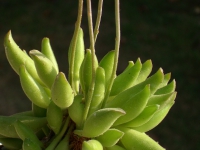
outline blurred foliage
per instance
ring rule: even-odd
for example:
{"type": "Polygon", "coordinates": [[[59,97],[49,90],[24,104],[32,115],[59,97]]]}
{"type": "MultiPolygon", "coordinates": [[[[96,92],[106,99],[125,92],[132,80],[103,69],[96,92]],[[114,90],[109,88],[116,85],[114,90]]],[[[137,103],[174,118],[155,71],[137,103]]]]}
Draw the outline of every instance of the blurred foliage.
{"type": "MultiPolygon", "coordinates": [[[[160,144],[170,150],[174,150],[179,149],[183,150],[194,149],[199,149],[200,130],[199,125],[200,120],[199,113],[200,100],[198,94],[200,87],[200,71],[199,67],[200,63],[200,0],[156,0],[152,1],[146,0],[136,0],[132,1],[121,1],[121,29],[122,33],[118,73],[122,72],[129,60],[135,61],[139,56],[143,62],[148,59],[152,59],[155,71],[161,66],[166,73],[171,72],[172,78],[176,78],[178,95],[174,106],[164,121],[159,126],[149,133],[154,139],[158,140],[160,144]]],[[[61,71],[66,72],[68,68],[67,59],[67,54],[69,43],[73,33],[77,12],[77,1],[69,0],[62,1],[56,0],[29,1],[27,0],[0,0],[0,42],[2,45],[0,48],[0,104],[0,115],[7,115],[24,110],[28,110],[32,107],[21,89],[18,77],[11,68],[8,63],[4,54],[3,39],[5,34],[11,29],[15,40],[21,48],[27,51],[34,49],[40,50],[41,39],[46,36],[50,38],[52,46],[58,59],[61,71]]],[[[100,60],[107,51],[114,49],[115,28],[114,19],[114,12],[113,1],[105,1],[100,33],[97,40],[96,47],[96,52],[100,60]]],[[[85,39],[86,49],[89,45],[87,26],[86,9],[84,9],[83,20],[82,26],[85,31],[85,39]]],[[[97,9],[97,0],[93,4],[94,20],[97,9]]]]}

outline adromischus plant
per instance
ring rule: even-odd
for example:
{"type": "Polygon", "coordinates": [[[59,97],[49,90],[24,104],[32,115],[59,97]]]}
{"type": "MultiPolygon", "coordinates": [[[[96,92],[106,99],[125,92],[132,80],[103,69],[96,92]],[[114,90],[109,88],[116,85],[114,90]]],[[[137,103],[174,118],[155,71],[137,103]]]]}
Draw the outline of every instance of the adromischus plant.
{"type": "Polygon", "coordinates": [[[10,116],[0,116],[0,141],[6,149],[41,150],[41,149],[50,150],[142,150],[160,150],[165,149],[144,133],[152,129],[162,121],[174,103],[176,95],[175,88],[175,79],[168,84],[170,77],[170,73],[164,74],[161,68],[156,73],[149,77],[152,69],[152,64],[150,59],[142,64],[140,58],[136,62],[130,61],[124,71],[120,74],[116,75],[119,48],[120,34],[119,0],[115,0],[116,39],[115,44],[115,50],[108,52],[99,62],[95,54],[95,42],[97,37],[101,16],[103,0],[99,0],[99,6],[96,24],[93,32],[91,4],[90,0],[87,0],[88,21],[90,40],[90,48],[85,51],[83,36],[83,32],[80,26],[81,22],[83,1],[79,0],[79,4],[78,15],[74,33],[68,52],[69,68],[69,74],[67,79],[63,72],[60,72],[48,38],[43,38],[42,43],[41,52],[37,50],[31,50],[28,54],[20,49],[12,38],[11,31],[7,33],[4,43],[7,58],[11,66],[19,76],[21,85],[23,90],[32,103],[32,110],[15,114],[10,116]]]}

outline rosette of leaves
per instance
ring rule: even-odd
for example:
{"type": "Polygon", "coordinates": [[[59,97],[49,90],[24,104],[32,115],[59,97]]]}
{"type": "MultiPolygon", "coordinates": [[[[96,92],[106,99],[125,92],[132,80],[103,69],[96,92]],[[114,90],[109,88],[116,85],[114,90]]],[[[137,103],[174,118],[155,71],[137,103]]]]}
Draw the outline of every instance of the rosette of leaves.
{"type": "MultiPolygon", "coordinates": [[[[139,150],[160,150],[165,149],[152,139],[145,133],[158,125],[163,120],[174,103],[176,95],[175,88],[175,79],[170,82],[170,73],[164,74],[161,68],[155,73],[149,76],[152,70],[152,61],[147,59],[143,64],[139,58],[135,62],[129,61],[128,65],[121,74],[117,75],[116,70],[119,46],[119,32],[116,32],[116,41],[115,50],[110,51],[100,60],[96,57],[94,49],[94,42],[96,39],[98,28],[98,22],[94,32],[91,27],[91,22],[89,21],[90,36],[91,44],[90,49],[85,50],[83,34],[83,30],[80,27],[80,18],[78,17],[74,34],[72,38],[68,53],[69,67],[69,74],[67,78],[64,73],[59,71],[58,65],[48,38],[44,38],[42,41],[41,51],[35,50],[31,50],[28,55],[26,52],[20,49],[13,39],[10,30],[6,36],[4,42],[7,59],[14,70],[19,76],[22,88],[32,104],[32,110],[15,114],[11,116],[0,116],[0,141],[6,149],[41,150],[41,149],[52,150],[130,150],[134,149],[139,150]]],[[[119,1],[116,0],[116,25],[119,20],[119,1]]],[[[88,11],[90,11],[90,3],[88,0],[88,11]]],[[[120,31],[119,25],[115,27],[120,31]]],[[[99,7],[102,7],[102,3],[99,3],[99,7]]],[[[78,7],[81,13],[82,7],[78,7]]]]}

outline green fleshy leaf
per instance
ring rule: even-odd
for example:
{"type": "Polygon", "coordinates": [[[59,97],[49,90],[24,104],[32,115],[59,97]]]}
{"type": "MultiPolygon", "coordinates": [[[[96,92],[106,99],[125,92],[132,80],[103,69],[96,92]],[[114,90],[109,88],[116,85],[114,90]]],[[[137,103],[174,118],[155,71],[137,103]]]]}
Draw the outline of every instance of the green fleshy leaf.
{"type": "Polygon", "coordinates": [[[104,108],[106,109],[101,109],[95,112],[87,118],[87,119],[84,124],[83,130],[74,132],[77,133],[82,136],[90,138],[99,136],[100,135],[101,135],[108,130],[119,117],[125,114],[125,113],[122,109],[118,108],[104,108]]]}
{"type": "Polygon", "coordinates": [[[115,145],[124,134],[123,132],[117,129],[110,129],[108,130],[104,133],[101,135],[95,138],[105,147],[110,147],[115,145]]]}
{"type": "Polygon", "coordinates": [[[124,102],[124,100],[128,100],[140,92],[144,89],[146,85],[150,84],[150,95],[153,95],[158,88],[161,83],[162,83],[164,76],[162,70],[163,69],[159,69],[156,73],[147,79],[143,82],[141,82],[141,83],[134,86],[122,92],[112,99],[107,102],[105,107],[110,108],[108,107],[112,107],[121,106],[124,102]]]}
{"type": "Polygon", "coordinates": [[[91,139],[93,140],[85,141],[83,142],[82,146],[82,150],[103,150],[103,147],[99,141],[95,140],[91,139]]]}
{"type": "Polygon", "coordinates": [[[42,127],[46,125],[47,121],[46,122],[46,118],[42,118],[27,116],[10,116],[8,117],[4,116],[0,116],[0,135],[7,137],[14,138],[19,138],[19,137],[15,129],[14,124],[17,120],[21,121],[23,123],[28,126],[35,132],[39,131],[42,127]]]}
{"type": "Polygon", "coordinates": [[[123,109],[126,113],[126,114],[118,119],[114,124],[114,126],[125,123],[133,119],[141,113],[145,107],[147,103],[148,99],[150,95],[150,87],[148,84],[143,90],[131,98],[129,99],[123,99],[122,104],[116,101],[120,99],[113,100],[113,102],[116,102],[117,105],[115,105],[115,103],[112,104],[114,105],[108,106],[113,108],[117,107],[123,109]]]}
{"type": "Polygon", "coordinates": [[[27,54],[26,52],[21,50],[17,44],[15,42],[12,37],[11,31],[9,31],[6,35],[4,40],[4,44],[6,56],[11,66],[16,73],[19,74],[19,69],[21,65],[25,65],[29,73],[35,80],[41,84],[43,84],[38,75],[33,61],[27,54]]]}
{"type": "Polygon", "coordinates": [[[115,51],[113,50],[111,51],[109,51],[102,59],[99,64],[99,66],[103,68],[105,71],[105,87],[107,87],[111,77],[113,68],[114,61],[115,51]]]}
{"type": "Polygon", "coordinates": [[[21,65],[19,70],[20,82],[23,90],[26,95],[34,104],[40,106],[38,107],[47,108],[50,102],[50,99],[43,87],[43,86],[38,83],[38,82],[34,80],[30,74],[29,74],[24,65],[21,65]]]}
{"type": "Polygon", "coordinates": [[[27,138],[31,139],[33,142],[40,146],[42,146],[42,144],[36,135],[33,130],[26,125],[19,121],[16,121],[14,125],[16,131],[20,138],[20,139],[24,140],[23,141],[27,138]]]}
{"type": "Polygon", "coordinates": [[[105,150],[128,150],[126,149],[125,148],[118,145],[115,145],[111,147],[105,147],[105,150]]]}
{"type": "Polygon", "coordinates": [[[80,75],[79,73],[81,65],[83,61],[85,53],[84,55],[85,50],[84,41],[83,35],[84,36],[82,28],[79,27],[78,31],[77,40],[75,46],[75,53],[74,60],[70,59],[72,58],[72,52],[73,48],[72,46],[74,45],[75,39],[75,35],[73,35],[68,52],[68,57],[69,67],[73,62],[74,64],[74,66],[71,71],[73,72],[72,82],[73,82],[72,84],[74,85],[74,89],[78,94],[79,89],[80,79],[80,75]]]}
{"type": "Polygon", "coordinates": [[[110,96],[116,95],[125,90],[129,88],[133,85],[139,74],[142,67],[142,65],[140,59],[137,60],[137,61],[131,68],[127,69],[124,71],[114,79],[114,81],[111,91],[110,95],[112,95],[110,96]]]}
{"type": "Polygon", "coordinates": [[[124,133],[124,135],[121,140],[122,143],[126,149],[131,150],[164,150],[164,148],[162,147],[155,141],[147,135],[144,133],[139,132],[132,129],[124,128],[125,129],[121,129],[124,133]]]}
{"type": "Polygon", "coordinates": [[[105,90],[105,72],[103,68],[99,67],[96,70],[95,81],[95,85],[93,94],[91,102],[89,111],[88,115],[90,115],[97,110],[101,108],[101,104],[104,98],[105,90]]]}
{"type": "Polygon", "coordinates": [[[33,60],[38,74],[40,78],[49,89],[51,89],[53,83],[55,79],[58,72],[57,71],[53,64],[44,54],[37,50],[31,50],[29,53],[33,60]]]}
{"type": "Polygon", "coordinates": [[[71,87],[71,86],[67,80],[64,73],[61,72],[57,75],[51,90],[52,95],[52,99],[56,105],[63,109],[68,108],[73,102],[74,97],[74,93],[71,87]]]}
{"type": "MultiPolygon", "coordinates": [[[[86,52],[84,59],[81,65],[80,72],[80,81],[82,90],[84,94],[85,95],[86,95],[89,89],[92,79],[92,57],[91,50],[89,49],[87,49],[86,52]]],[[[95,56],[95,61],[94,63],[95,71],[98,66],[98,61],[96,55],[95,56]]]]}
{"type": "Polygon", "coordinates": [[[23,150],[42,150],[42,147],[41,149],[40,144],[39,146],[36,142],[29,138],[25,138],[24,142],[23,140],[23,146],[22,144],[23,150]]]}
{"type": "Polygon", "coordinates": [[[63,113],[60,107],[58,107],[52,100],[47,109],[46,119],[47,117],[48,124],[55,134],[58,134],[62,125],[63,117],[63,113]]]}
{"type": "Polygon", "coordinates": [[[16,113],[10,116],[12,117],[23,116],[27,116],[34,117],[35,116],[32,110],[28,111],[27,111],[16,113]]]}
{"type": "Polygon", "coordinates": [[[157,104],[162,105],[162,103],[163,103],[169,99],[175,92],[171,92],[171,93],[156,95],[153,95],[148,101],[147,105],[152,105],[157,104]]]}
{"type": "Polygon", "coordinates": [[[166,86],[171,78],[171,73],[168,73],[164,75],[164,79],[162,83],[160,84],[158,89],[162,88],[162,87],[166,86]]]}
{"type": "Polygon", "coordinates": [[[152,70],[153,66],[151,60],[148,60],[142,64],[142,67],[138,76],[135,82],[134,81],[134,85],[138,84],[146,80],[147,76],[148,77],[152,70]]]}
{"type": "Polygon", "coordinates": [[[45,37],[47,38],[43,38],[42,41],[41,47],[41,51],[52,63],[58,74],[59,71],[57,62],[53,51],[51,47],[49,38],[45,37]]]}
{"type": "Polygon", "coordinates": [[[124,71],[126,71],[134,66],[134,62],[133,61],[129,61],[128,64],[128,65],[125,69],[124,71]]]}
{"type": "Polygon", "coordinates": [[[174,92],[175,91],[176,83],[174,79],[172,82],[165,86],[157,90],[155,94],[156,95],[164,94],[174,92]]]}
{"type": "Polygon", "coordinates": [[[158,109],[159,109],[159,105],[149,105],[151,106],[147,106],[137,117],[130,121],[124,124],[121,125],[124,127],[135,127],[140,126],[144,124],[150,120],[158,109]]]}
{"type": "Polygon", "coordinates": [[[79,129],[81,125],[83,115],[84,111],[85,105],[82,99],[83,99],[83,95],[76,95],[74,98],[74,100],[72,104],[68,109],[68,112],[70,117],[73,121],[74,122],[75,122],[77,128],[79,129]]]}
{"type": "Polygon", "coordinates": [[[165,117],[168,113],[171,107],[173,106],[175,97],[176,97],[176,93],[175,93],[168,99],[169,100],[160,106],[160,107],[150,120],[146,123],[140,126],[132,128],[135,130],[142,132],[146,132],[152,129],[158,125],[165,117]]]}

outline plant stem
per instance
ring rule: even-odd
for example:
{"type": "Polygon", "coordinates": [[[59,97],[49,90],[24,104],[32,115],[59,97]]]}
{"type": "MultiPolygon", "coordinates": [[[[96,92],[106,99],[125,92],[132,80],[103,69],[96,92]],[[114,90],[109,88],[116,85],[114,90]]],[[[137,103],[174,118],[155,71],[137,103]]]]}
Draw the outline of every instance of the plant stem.
{"type": "Polygon", "coordinates": [[[67,133],[63,139],[64,141],[68,141],[69,143],[69,140],[70,136],[73,131],[74,127],[75,127],[74,124],[70,126],[68,131],[67,132],[67,133]]]}
{"type": "Polygon", "coordinates": [[[73,131],[73,130],[75,126],[75,124],[71,124],[67,132],[64,137],[59,143],[56,147],[56,149],[54,150],[68,150],[70,147],[70,142],[69,144],[70,140],[70,136],[73,131]]]}
{"type": "Polygon", "coordinates": [[[97,36],[99,32],[99,28],[101,20],[102,13],[103,1],[104,0],[99,0],[98,7],[98,9],[96,21],[94,31],[94,40],[96,43],[97,36]]]}
{"type": "Polygon", "coordinates": [[[56,136],[50,144],[45,150],[54,150],[56,146],[60,141],[67,129],[69,125],[70,119],[70,117],[68,116],[64,124],[64,125],[61,130],[56,136]]]}
{"type": "Polygon", "coordinates": [[[80,125],[83,125],[87,117],[89,111],[90,105],[92,99],[95,83],[95,64],[94,66],[95,59],[95,55],[94,40],[93,25],[92,18],[91,1],[92,0],[87,0],[87,8],[88,24],[89,32],[90,42],[90,46],[92,57],[92,80],[90,86],[90,87],[86,96],[86,102],[84,111],[83,116],[82,124],[80,125]]]}
{"type": "Polygon", "coordinates": [[[74,92],[76,92],[75,87],[73,80],[74,74],[73,76],[74,72],[74,67],[75,53],[77,40],[78,36],[78,32],[79,28],[81,25],[82,16],[83,6],[83,0],[79,0],[78,11],[77,20],[75,24],[74,39],[73,43],[72,44],[72,51],[70,63],[71,61],[71,63],[69,67],[69,82],[71,85],[74,92]]]}
{"type": "Polygon", "coordinates": [[[119,1],[120,0],[115,0],[115,17],[116,31],[115,46],[115,53],[114,62],[112,74],[110,81],[108,85],[108,89],[107,87],[104,100],[102,104],[102,107],[104,107],[107,101],[110,94],[111,90],[115,77],[117,69],[118,61],[119,54],[120,40],[120,13],[119,6],[120,8],[119,1]]]}

